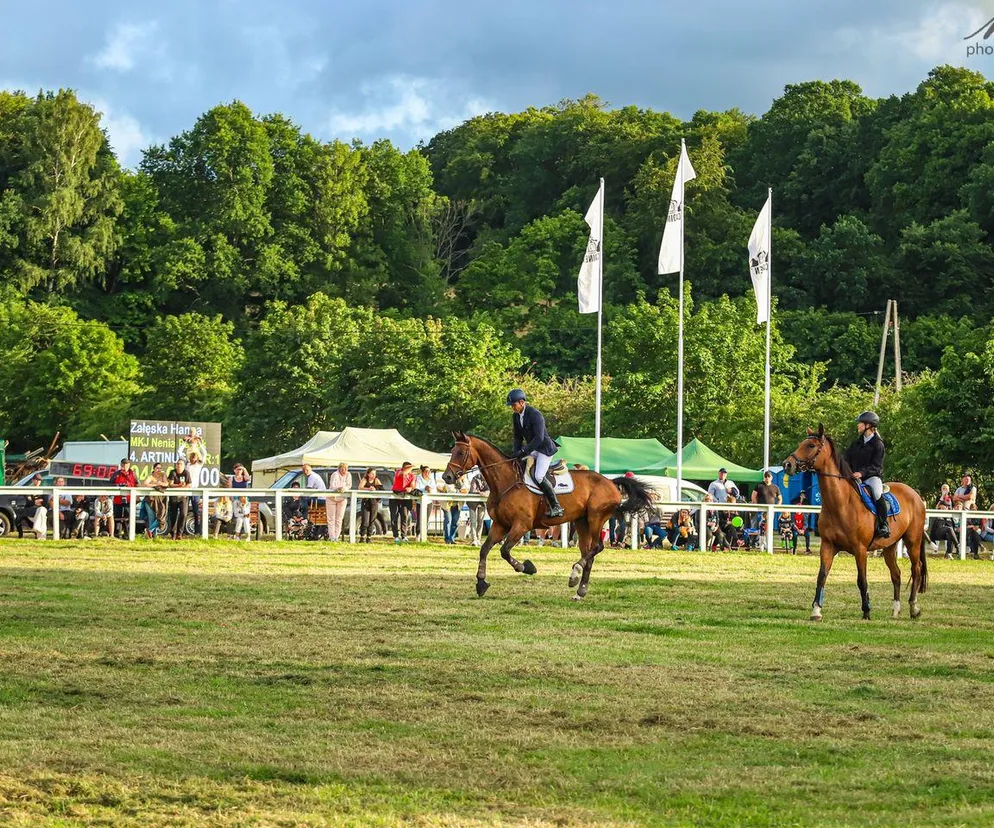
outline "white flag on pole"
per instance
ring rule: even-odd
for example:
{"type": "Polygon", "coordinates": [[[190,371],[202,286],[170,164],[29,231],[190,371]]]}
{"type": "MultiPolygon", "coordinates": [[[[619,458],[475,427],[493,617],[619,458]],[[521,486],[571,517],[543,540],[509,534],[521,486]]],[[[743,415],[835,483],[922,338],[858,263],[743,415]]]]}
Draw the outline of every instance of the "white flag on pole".
{"type": "Polygon", "coordinates": [[[679,273],[681,269],[682,228],[684,217],[684,184],[695,178],[696,174],[692,166],[684,143],[682,143],[679,163],[671,194],[667,218],[658,259],[657,274],[679,273]]]}
{"type": "Polygon", "coordinates": [[[771,231],[771,197],[768,196],[754,226],[748,242],[749,262],[749,269],[756,296],[757,306],[757,323],[768,322],[770,317],[770,283],[771,231]]]}
{"type": "Polygon", "coordinates": [[[579,313],[597,313],[601,307],[601,273],[603,250],[603,218],[604,180],[601,179],[599,188],[585,216],[585,220],[590,228],[588,244],[579,273],[577,289],[578,295],[579,313]]]}

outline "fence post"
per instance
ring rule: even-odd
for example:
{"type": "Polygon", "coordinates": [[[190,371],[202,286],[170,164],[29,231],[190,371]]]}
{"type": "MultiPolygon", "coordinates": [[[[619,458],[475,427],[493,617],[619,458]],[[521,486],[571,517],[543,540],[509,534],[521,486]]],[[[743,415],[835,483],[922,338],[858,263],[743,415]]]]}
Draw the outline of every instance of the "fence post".
{"type": "Polygon", "coordinates": [[[774,504],[767,504],[766,538],[767,550],[769,554],[774,555],[774,504]]]}
{"type": "Polygon", "coordinates": [[[275,539],[278,542],[283,540],[283,528],[282,505],[281,490],[276,490],[275,495],[275,509],[274,513],[275,525],[275,539]]]}
{"type": "Polygon", "coordinates": [[[430,496],[427,491],[423,491],[421,496],[419,520],[419,540],[422,542],[427,542],[428,536],[428,513],[430,501],[430,496]]]}
{"type": "Polygon", "coordinates": [[[58,540],[60,536],[60,506],[58,488],[53,486],[51,503],[53,534],[53,540],[58,540]]]}
{"type": "Polygon", "coordinates": [[[630,520],[630,548],[633,550],[637,550],[639,546],[640,528],[640,523],[639,512],[631,513],[630,520]]]}
{"type": "Polygon", "coordinates": [[[560,544],[562,549],[567,549],[569,544],[570,528],[571,523],[568,520],[561,525],[560,538],[560,544]]]}
{"type": "Polygon", "coordinates": [[[135,489],[131,488],[129,491],[129,510],[128,533],[129,541],[134,541],[136,536],[136,525],[137,497],[135,489]]]}
{"type": "Polygon", "coordinates": [[[202,496],[200,505],[201,509],[201,538],[205,540],[209,539],[210,534],[210,530],[208,517],[209,513],[209,500],[206,488],[202,489],[202,496]]]}
{"type": "Polygon", "coordinates": [[[358,501],[357,490],[351,490],[350,495],[350,514],[349,537],[349,543],[354,545],[356,542],[356,513],[358,501]]]}

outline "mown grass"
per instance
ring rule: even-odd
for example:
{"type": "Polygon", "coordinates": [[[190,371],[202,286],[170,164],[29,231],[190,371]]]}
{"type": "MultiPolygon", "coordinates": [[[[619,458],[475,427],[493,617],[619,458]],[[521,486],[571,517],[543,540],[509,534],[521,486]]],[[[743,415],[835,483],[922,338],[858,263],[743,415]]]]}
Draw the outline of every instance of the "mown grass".
{"type": "Polygon", "coordinates": [[[7,824],[202,825],[588,823],[750,825],[990,825],[994,818],[992,562],[930,560],[932,582],[920,621],[890,620],[890,585],[882,560],[870,562],[874,621],[861,622],[853,561],[840,555],[833,571],[822,624],[807,621],[818,559],[811,557],[654,553],[610,550],[599,556],[586,602],[571,603],[565,581],[575,552],[529,548],[540,575],[518,576],[494,555],[486,599],[475,599],[475,551],[462,547],[93,542],[85,544],[0,541],[0,819],[7,824]]]}

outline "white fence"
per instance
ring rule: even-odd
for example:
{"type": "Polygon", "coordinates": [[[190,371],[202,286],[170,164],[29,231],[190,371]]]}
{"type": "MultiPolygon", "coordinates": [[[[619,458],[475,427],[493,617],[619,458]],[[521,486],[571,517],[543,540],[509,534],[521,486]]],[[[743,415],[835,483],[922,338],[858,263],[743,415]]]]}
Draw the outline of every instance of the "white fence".
{"type": "MultiPolygon", "coordinates": [[[[0,487],[0,499],[7,501],[11,495],[20,498],[42,495],[51,503],[57,503],[60,496],[85,495],[90,498],[101,495],[128,496],[128,539],[134,541],[139,500],[146,495],[199,498],[201,537],[209,539],[209,502],[221,496],[272,500],[275,536],[277,542],[283,539],[283,499],[296,496],[319,499],[331,497],[348,497],[350,506],[348,539],[355,544],[357,535],[358,501],[363,499],[415,501],[420,503],[421,515],[427,515],[431,502],[487,503],[487,496],[456,493],[418,493],[414,496],[395,495],[391,492],[352,490],[344,493],[313,489],[239,489],[203,488],[160,491],[152,488],[17,486],[0,487]]],[[[695,513],[700,546],[706,545],[708,516],[709,512],[732,511],[747,514],[763,513],[766,519],[762,548],[773,555],[776,522],[780,513],[820,514],[820,506],[800,505],[763,505],[739,503],[712,503],[664,501],[654,504],[663,514],[685,509],[695,513]]],[[[956,521],[958,554],[961,559],[967,558],[967,519],[994,519],[994,511],[937,510],[926,509],[927,522],[933,517],[952,518],[956,521]]],[[[637,549],[644,522],[635,516],[627,516],[631,549],[637,549]]],[[[50,509],[53,535],[59,538],[61,516],[58,509],[50,509]]],[[[428,520],[419,520],[419,540],[426,542],[428,537],[428,520]]],[[[567,524],[560,533],[560,543],[563,548],[569,546],[567,524]]]]}

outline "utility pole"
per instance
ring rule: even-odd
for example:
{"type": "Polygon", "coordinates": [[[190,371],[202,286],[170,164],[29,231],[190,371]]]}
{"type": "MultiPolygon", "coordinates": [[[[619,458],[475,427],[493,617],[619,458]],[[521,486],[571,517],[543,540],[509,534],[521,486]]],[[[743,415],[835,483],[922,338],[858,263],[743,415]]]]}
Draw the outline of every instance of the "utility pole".
{"type": "Polygon", "coordinates": [[[879,404],[888,336],[892,327],[894,332],[895,378],[895,387],[899,393],[903,388],[903,379],[901,359],[900,326],[896,300],[888,299],[882,335],[874,397],[874,406],[879,404]]]}

